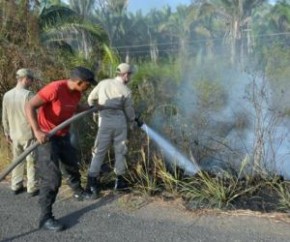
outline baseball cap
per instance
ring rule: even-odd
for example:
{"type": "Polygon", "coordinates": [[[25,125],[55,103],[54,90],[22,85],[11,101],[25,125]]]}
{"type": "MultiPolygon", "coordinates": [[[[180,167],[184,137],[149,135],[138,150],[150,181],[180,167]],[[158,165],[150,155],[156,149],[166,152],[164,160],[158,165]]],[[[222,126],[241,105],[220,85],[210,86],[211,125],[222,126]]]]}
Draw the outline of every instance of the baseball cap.
{"type": "Polygon", "coordinates": [[[76,67],[71,71],[70,76],[71,79],[80,79],[80,80],[88,82],[94,85],[98,84],[97,83],[96,79],[95,81],[95,76],[93,72],[90,70],[84,67],[79,66],[77,67],[76,67]]]}
{"type": "Polygon", "coordinates": [[[20,68],[22,69],[17,70],[16,74],[16,78],[28,77],[29,78],[34,79],[35,77],[34,78],[34,74],[30,69],[24,68],[20,68]]]}
{"type": "Polygon", "coordinates": [[[130,65],[126,63],[122,63],[120,64],[119,64],[116,70],[116,73],[120,74],[129,73],[133,73],[134,71],[133,66],[130,65]]]}

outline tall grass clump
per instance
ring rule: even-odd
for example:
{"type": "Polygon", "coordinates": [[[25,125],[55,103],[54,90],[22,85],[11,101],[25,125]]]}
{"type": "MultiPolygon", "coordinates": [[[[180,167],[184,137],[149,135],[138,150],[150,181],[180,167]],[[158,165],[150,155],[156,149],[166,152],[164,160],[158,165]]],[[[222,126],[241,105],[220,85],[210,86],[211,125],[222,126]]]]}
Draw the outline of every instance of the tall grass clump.
{"type": "Polygon", "coordinates": [[[247,186],[247,182],[229,174],[224,177],[215,176],[211,174],[204,172],[200,172],[196,177],[192,178],[187,178],[183,183],[181,191],[183,196],[188,203],[191,208],[221,208],[219,209],[234,208],[234,201],[239,197],[247,195],[251,196],[252,193],[257,190],[260,185],[259,184],[247,186]]]}
{"type": "Polygon", "coordinates": [[[278,204],[277,206],[279,210],[289,212],[290,210],[290,182],[288,181],[284,181],[280,182],[276,180],[275,182],[275,180],[269,184],[272,186],[278,198],[278,204]]]}
{"type": "Polygon", "coordinates": [[[134,190],[135,188],[137,192],[146,195],[154,195],[160,189],[158,189],[156,176],[154,176],[154,170],[152,166],[150,166],[149,162],[150,162],[147,158],[145,150],[141,148],[140,152],[141,160],[138,162],[136,164],[132,171],[130,173],[130,179],[132,183],[133,187],[134,190]]]}
{"type": "Polygon", "coordinates": [[[260,182],[253,183],[250,178],[243,175],[243,172],[247,164],[248,160],[244,159],[240,167],[239,173],[235,175],[225,171],[222,174],[216,175],[207,172],[203,172],[198,173],[195,177],[189,178],[184,179],[181,190],[182,195],[192,208],[218,208],[222,209],[234,207],[234,202],[240,197],[249,195],[250,197],[261,186],[260,182]]]}
{"type": "Polygon", "coordinates": [[[180,195],[180,184],[182,175],[179,169],[175,166],[172,166],[169,170],[166,166],[165,162],[161,159],[156,159],[156,175],[159,181],[164,192],[165,192],[172,197],[179,197],[180,195]]]}

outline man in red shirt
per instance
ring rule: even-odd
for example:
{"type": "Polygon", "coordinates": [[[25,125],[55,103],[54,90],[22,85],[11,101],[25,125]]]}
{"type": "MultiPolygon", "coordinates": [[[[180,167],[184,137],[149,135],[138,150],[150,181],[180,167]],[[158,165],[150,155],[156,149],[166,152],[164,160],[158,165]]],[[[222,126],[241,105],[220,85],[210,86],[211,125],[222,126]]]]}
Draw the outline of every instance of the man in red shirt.
{"type": "Polygon", "coordinates": [[[38,165],[38,173],[40,180],[40,193],[39,202],[41,209],[41,214],[39,227],[54,231],[60,231],[64,229],[64,225],[54,218],[52,214],[52,206],[55,201],[62,179],[62,171],[68,178],[69,184],[74,192],[74,196],[80,200],[86,196],[81,185],[80,175],[76,151],[71,144],[70,140],[69,127],[60,130],[52,137],[48,139],[48,133],[54,128],[78,112],[84,111],[90,107],[79,104],[81,97],[81,93],[87,90],[91,84],[96,84],[93,73],[89,70],[83,67],[77,67],[71,71],[70,79],[66,80],[60,80],[52,82],[42,88],[27,104],[25,109],[27,117],[32,128],[37,141],[41,144],[38,149],[39,154],[38,165]]]}

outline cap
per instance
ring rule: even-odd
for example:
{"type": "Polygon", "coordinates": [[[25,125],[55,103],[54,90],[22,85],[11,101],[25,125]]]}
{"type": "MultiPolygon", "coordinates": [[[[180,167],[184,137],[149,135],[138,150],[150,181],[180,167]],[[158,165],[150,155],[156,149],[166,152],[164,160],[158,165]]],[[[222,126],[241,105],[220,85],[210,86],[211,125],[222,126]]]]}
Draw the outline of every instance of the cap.
{"type": "Polygon", "coordinates": [[[17,70],[16,74],[16,78],[28,77],[29,78],[34,79],[34,74],[30,69],[24,68],[20,68],[22,69],[17,70]]]}
{"type": "Polygon", "coordinates": [[[97,83],[96,79],[95,81],[95,76],[93,72],[90,70],[86,68],[80,66],[73,69],[70,74],[70,78],[73,79],[80,79],[80,80],[88,82],[94,85],[98,84],[97,83]]]}
{"type": "Polygon", "coordinates": [[[126,63],[122,63],[120,64],[119,64],[116,70],[116,73],[121,74],[128,73],[132,73],[134,72],[133,68],[134,67],[126,63]]]}

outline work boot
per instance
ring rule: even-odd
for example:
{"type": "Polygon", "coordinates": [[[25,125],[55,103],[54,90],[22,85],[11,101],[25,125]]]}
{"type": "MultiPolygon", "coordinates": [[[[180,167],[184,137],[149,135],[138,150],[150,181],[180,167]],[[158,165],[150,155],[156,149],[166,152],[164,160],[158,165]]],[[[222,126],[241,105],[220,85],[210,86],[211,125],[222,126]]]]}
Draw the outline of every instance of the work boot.
{"type": "Polygon", "coordinates": [[[74,191],[74,192],[73,196],[76,200],[81,201],[88,199],[89,194],[81,187],[81,186],[73,189],[74,191]]]}
{"type": "Polygon", "coordinates": [[[13,190],[13,194],[16,195],[20,194],[26,191],[26,188],[22,185],[20,186],[15,190],[13,190]]]}
{"type": "Polygon", "coordinates": [[[53,218],[55,217],[51,217],[41,223],[39,227],[42,229],[44,229],[57,232],[60,231],[64,230],[65,228],[66,227],[57,220],[53,218]]]}
{"type": "Polygon", "coordinates": [[[40,192],[39,189],[37,189],[32,192],[30,192],[28,193],[30,197],[34,197],[40,194],[38,193],[40,192]]]}
{"type": "Polygon", "coordinates": [[[128,183],[122,175],[118,175],[115,181],[115,183],[114,190],[119,191],[127,191],[129,189],[128,184],[128,183]]]}
{"type": "Polygon", "coordinates": [[[100,191],[100,185],[97,179],[97,177],[92,176],[88,175],[87,180],[86,192],[88,197],[88,199],[92,199],[93,200],[98,198],[100,191]]]}

